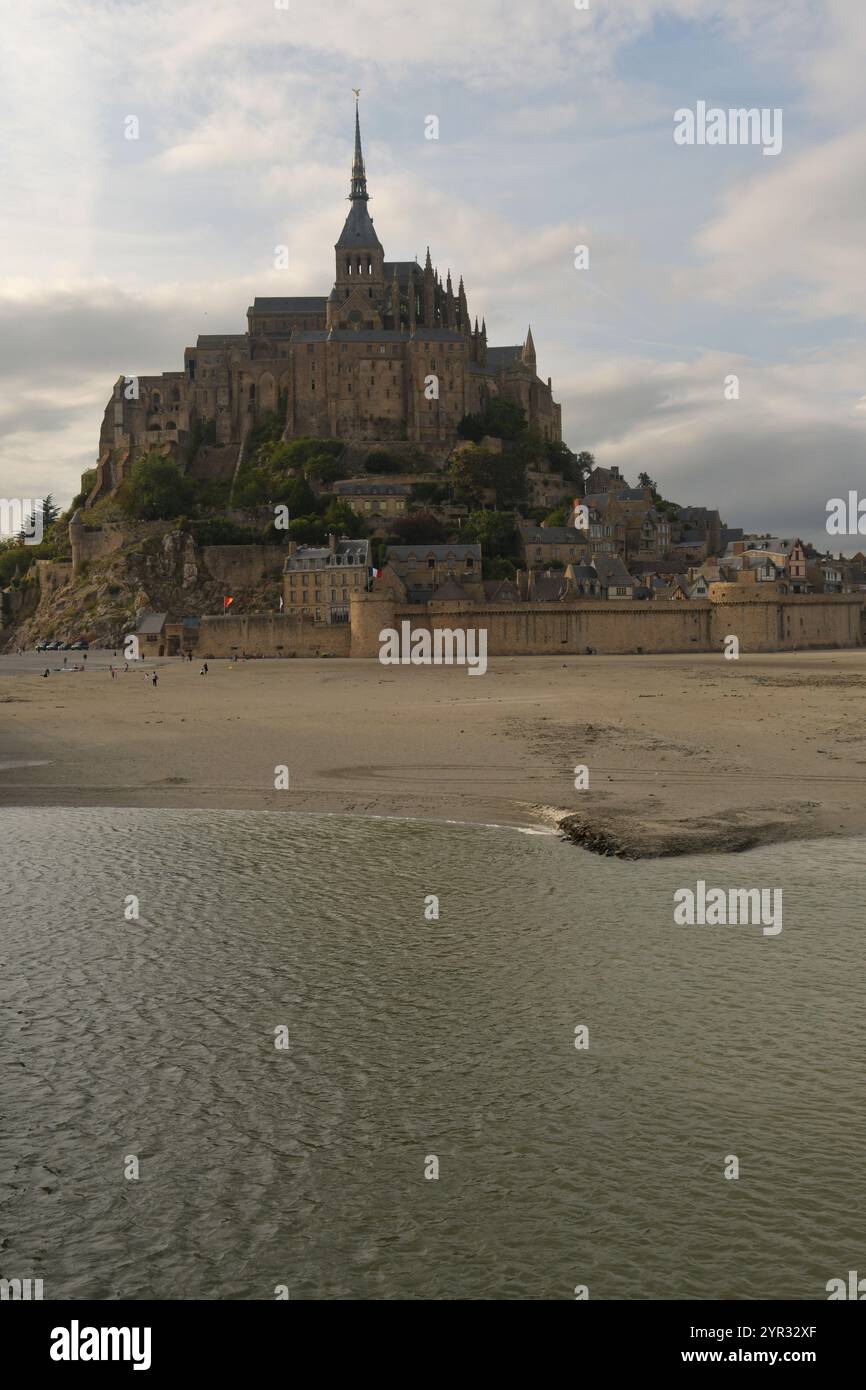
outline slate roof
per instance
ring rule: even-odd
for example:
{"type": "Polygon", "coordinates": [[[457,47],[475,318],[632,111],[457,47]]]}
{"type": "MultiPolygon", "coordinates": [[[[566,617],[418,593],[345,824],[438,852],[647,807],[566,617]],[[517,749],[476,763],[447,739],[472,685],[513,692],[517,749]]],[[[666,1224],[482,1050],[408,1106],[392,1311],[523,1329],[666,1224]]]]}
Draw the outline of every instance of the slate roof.
{"type": "Polygon", "coordinates": [[[370,564],[370,541],[365,539],[352,540],[344,538],[336,542],[335,551],[331,552],[329,546],[299,546],[295,554],[286,558],[284,572],[292,572],[305,571],[304,561],[314,561],[314,568],[325,567],[339,563],[344,565],[370,564]]]}
{"type": "Polygon", "coordinates": [[[394,268],[397,268],[398,282],[402,283],[411,278],[414,272],[423,273],[419,264],[415,261],[384,261],[384,274],[386,282],[393,279],[394,268]]]}
{"type": "Polygon", "coordinates": [[[540,576],[534,580],[529,598],[529,602],[550,602],[559,601],[566,592],[566,582],[564,577],[540,576]]]}
{"type": "Polygon", "coordinates": [[[340,250],[357,250],[375,248],[382,249],[367,208],[366,199],[353,199],[351,206],[335,249],[340,250]]]}
{"type": "Polygon", "coordinates": [[[227,346],[245,345],[248,341],[248,335],[244,334],[211,334],[207,335],[198,335],[195,346],[199,349],[217,348],[227,346]]]}
{"type": "Polygon", "coordinates": [[[555,544],[586,545],[586,533],[574,527],[542,527],[527,523],[522,523],[519,528],[525,544],[555,544]]]}
{"type": "Polygon", "coordinates": [[[432,555],[438,563],[443,563],[450,558],[461,561],[470,556],[480,565],[481,559],[481,544],[450,545],[446,544],[428,544],[420,543],[416,545],[389,546],[387,552],[387,560],[408,563],[410,556],[414,558],[415,562],[420,563],[432,555]]]}
{"type": "Polygon", "coordinates": [[[373,484],[361,482],[336,482],[334,491],[341,496],[395,496],[404,497],[410,493],[410,486],[402,484],[373,484]]]}
{"type": "Polygon", "coordinates": [[[449,577],[431,594],[431,601],[435,602],[444,601],[457,601],[470,602],[470,597],[459,584],[449,577]]]}
{"type": "Polygon", "coordinates": [[[493,581],[484,581],[483,588],[487,602],[512,601],[519,599],[519,592],[513,580],[495,580],[493,581]]]}
{"type": "Polygon", "coordinates": [[[491,347],[487,347],[487,365],[495,371],[521,360],[523,349],[523,344],[515,345],[491,347]]]}
{"type": "Polygon", "coordinates": [[[167,613],[144,612],[140,619],[135,632],[139,635],[160,635],[167,617],[167,613]]]}
{"type": "Polygon", "coordinates": [[[297,297],[255,297],[253,304],[250,311],[273,314],[299,312],[325,312],[327,301],[326,296],[299,296],[297,297]]]}
{"type": "Polygon", "coordinates": [[[615,556],[606,556],[600,555],[593,560],[600,583],[606,588],[611,586],[618,587],[632,587],[634,582],[620,559],[615,556]]]}

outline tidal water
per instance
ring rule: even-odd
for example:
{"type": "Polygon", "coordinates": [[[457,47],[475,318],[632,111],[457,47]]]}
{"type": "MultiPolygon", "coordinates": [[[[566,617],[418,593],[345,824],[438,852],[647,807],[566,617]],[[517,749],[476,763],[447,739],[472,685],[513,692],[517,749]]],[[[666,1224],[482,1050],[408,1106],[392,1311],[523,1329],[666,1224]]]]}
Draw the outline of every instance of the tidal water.
{"type": "Polygon", "coordinates": [[[0,811],[4,911],[0,920],[0,1277],[42,1277],[46,1299],[269,1298],[283,1284],[292,1299],[379,1298],[568,1299],[584,1284],[591,1298],[826,1299],[826,1280],[865,1268],[864,951],[866,842],[788,844],[746,854],[629,864],[595,857],[555,838],[502,829],[306,815],[200,811],[29,809],[0,811]],[[702,878],[711,886],[783,888],[783,930],[773,938],[750,926],[674,926],[673,892],[702,878]],[[439,897],[438,921],[424,917],[429,894],[439,897]],[[730,1155],[739,1159],[739,1179],[724,1177],[730,1155]],[[589,1047],[574,1047],[578,1026],[588,1028],[589,1047]]]}

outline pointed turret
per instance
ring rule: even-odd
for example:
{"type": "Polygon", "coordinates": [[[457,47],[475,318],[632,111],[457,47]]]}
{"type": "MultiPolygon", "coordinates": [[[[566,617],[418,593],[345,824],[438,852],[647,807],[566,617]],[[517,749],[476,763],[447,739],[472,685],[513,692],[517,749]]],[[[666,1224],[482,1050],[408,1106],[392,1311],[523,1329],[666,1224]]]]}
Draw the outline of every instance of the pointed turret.
{"type": "Polygon", "coordinates": [[[470,332],[468,305],[462,275],[459,282],[458,297],[458,321],[461,331],[468,336],[470,332]]]}
{"type": "Polygon", "coordinates": [[[536,354],[530,326],[528,330],[521,357],[523,363],[535,370],[536,364],[536,354]]]}
{"type": "Polygon", "coordinates": [[[429,245],[428,245],[425,263],[422,311],[422,320],[425,325],[429,326],[434,323],[435,293],[435,283],[429,245]]]}
{"type": "Polygon", "coordinates": [[[447,272],[446,287],[445,312],[446,316],[446,326],[450,329],[456,328],[456,303],[453,292],[450,268],[447,272]]]}
{"type": "Polygon", "coordinates": [[[359,99],[356,93],[355,132],[355,144],[351,183],[350,199],[354,200],[358,199],[367,201],[369,196],[367,190],[365,169],[362,151],[359,118],[359,99]]]}
{"type": "Polygon", "coordinates": [[[367,208],[369,199],[360,133],[358,99],[356,94],[355,131],[355,145],[349,197],[351,207],[339,240],[336,246],[337,251],[382,249],[367,208]]]}
{"type": "Polygon", "coordinates": [[[334,287],[327,305],[327,326],[340,328],[361,326],[382,327],[386,310],[386,289],[384,277],[384,252],[373,225],[368,209],[369,197],[361,141],[357,92],[356,94],[355,127],[355,143],[349,199],[350,209],[335,249],[336,275],[334,287]]]}
{"type": "Polygon", "coordinates": [[[486,319],[482,318],[481,330],[479,340],[479,362],[482,366],[486,365],[487,359],[487,344],[486,319]]]}

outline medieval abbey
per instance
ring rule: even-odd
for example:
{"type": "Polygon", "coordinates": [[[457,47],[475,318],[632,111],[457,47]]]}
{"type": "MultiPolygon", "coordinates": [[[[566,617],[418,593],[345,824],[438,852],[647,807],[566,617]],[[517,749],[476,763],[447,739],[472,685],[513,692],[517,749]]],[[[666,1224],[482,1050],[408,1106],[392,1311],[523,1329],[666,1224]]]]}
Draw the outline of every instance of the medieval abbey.
{"type": "Polygon", "coordinates": [[[119,377],[105,412],[100,438],[97,479],[89,504],[114,491],[136,459],[153,448],[183,458],[193,431],[205,427],[220,453],[242,457],[247,432],[271,411],[283,418],[285,439],[315,435],[363,445],[407,440],[440,453],[457,439],[456,428],[463,415],[480,411],[494,395],[508,397],[524,407],[528,421],[546,438],[561,439],[561,407],[553,400],[551,382],[538,378],[531,329],[522,345],[488,346],[485,322],[472,324],[462,276],[455,292],[449,270],[444,284],[428,253],[423,268],[415,261],[388,261],[371,218],[356,96],[355,137],[348,215],[335,246],[335,280],[328,296],[257,298],[247,312],[247,332],[235,335],[203,335],[184,352],[184,369],[153,376],[119,377]]]}

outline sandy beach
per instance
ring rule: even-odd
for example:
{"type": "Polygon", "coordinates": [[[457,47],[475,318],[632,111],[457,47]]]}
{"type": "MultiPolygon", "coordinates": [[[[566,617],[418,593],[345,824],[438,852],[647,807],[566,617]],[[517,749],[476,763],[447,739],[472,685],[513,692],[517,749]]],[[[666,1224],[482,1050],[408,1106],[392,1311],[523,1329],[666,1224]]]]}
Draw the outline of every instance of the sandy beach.
{"type": "Polygon", "coordinates": [[[633,857],[744,848],[775,840],[866,832],[866,739],[861,716],[866,680],[866,651],[856,650],[747,656],[731,663],[716,655],[496,659],[482,678],[455,668],[392,668],[370,661],[213,661],[204,677],[198,661],[162,660],[157,689],[134,667],[112,680],[107,666],[112,654],[90,653],[86,672],[61,673],[59,656],[0,657],[0,804],[207,807],[356,813],[560,828],[591,849],[633,857]],[[575,790],[575,766],[588,768],[589,788],[575,790]],[[289,789],[275,789],[275,768],[288,768],[289,789]]]}

